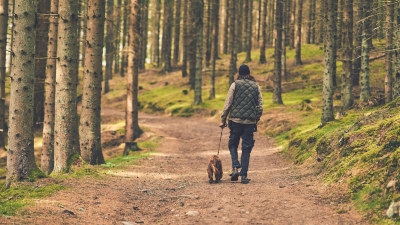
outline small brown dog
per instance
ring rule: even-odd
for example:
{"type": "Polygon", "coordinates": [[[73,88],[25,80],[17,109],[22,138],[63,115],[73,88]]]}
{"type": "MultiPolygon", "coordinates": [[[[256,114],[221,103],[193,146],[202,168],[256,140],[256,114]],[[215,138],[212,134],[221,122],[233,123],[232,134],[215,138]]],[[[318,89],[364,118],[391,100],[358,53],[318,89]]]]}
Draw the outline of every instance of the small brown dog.
{"type": "Polygon", "coordinates": [[[207,170],[208,175],[209,179],[209,184],[214,183],[213,176],[214,174],[215,176],[215,183],[218,183],[221,179],[223,175],[222,164],[221,159],[217,156],[219,155],[212,155],[214,156],[210,157],[209,164],[207,170]]]}

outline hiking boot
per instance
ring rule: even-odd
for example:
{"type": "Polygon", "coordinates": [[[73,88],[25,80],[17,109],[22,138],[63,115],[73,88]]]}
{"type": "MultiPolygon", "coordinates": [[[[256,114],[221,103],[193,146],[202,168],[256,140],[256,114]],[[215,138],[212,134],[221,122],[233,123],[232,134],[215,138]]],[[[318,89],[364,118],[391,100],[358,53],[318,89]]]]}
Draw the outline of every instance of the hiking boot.
{"type": "Polygon", "coordinates": [[[248,184],[249,183],[251,179],[247,178],[247,176],[242,176],[241,179],[241,183],[244,184],[248,184]]]}
{"type": "Polygon", "coordinates": [[[233,168],[233,170],[231,174],[230,173],[231,179],[231,181],[238,181],[239,173],[237,168],[233,168]]]}

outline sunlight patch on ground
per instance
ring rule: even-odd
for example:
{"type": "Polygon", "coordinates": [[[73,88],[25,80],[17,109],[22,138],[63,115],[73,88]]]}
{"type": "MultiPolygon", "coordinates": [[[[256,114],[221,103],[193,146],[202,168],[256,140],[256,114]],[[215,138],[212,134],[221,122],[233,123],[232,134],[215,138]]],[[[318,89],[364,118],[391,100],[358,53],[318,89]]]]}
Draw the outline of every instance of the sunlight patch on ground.
{"type": "Polygon", "coordinates": [[[143,177],[159,179],[166,179],[164,180],[179,178],[177,177],[182,177],[182,175],[178,175],[161,173],[142,173],[134,171],[109,171],[107,174],[123,177],[136,177],[140,178],[143,177]]]}

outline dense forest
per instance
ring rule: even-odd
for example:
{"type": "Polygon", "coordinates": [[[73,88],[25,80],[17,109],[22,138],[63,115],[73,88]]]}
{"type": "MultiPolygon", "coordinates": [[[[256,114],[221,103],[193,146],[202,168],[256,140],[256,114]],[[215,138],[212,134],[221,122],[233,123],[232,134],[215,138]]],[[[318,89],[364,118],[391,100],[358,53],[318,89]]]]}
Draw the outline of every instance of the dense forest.
{"type": "MultiPolygon", "coordinates": [[[[385,49],[373,57],[385,59],[384,95],[381,100],[387,103],[398,97],[400,90],[400,2],[396,0],[326,0],[320,1],[310,0],[147,0],[38,0],[0,0],[0,149],[7,149],[7,169],[6,186],[10,186],[13,182],[27,180],[34,174],[64,173],[68,171],[69,161],[78,157],[93,165],[104,163],[100,138],[100,111],[102,94],[109,92],[109,81],[116,75],[126,77],[127,92],[126,99],[125,155],[136,148],[135,141],[142,132],[138,123],[138,75],[149,67],[158,68],[166,73],[179,69],[194,92],[193,105],[203,103],[202,88],[202,72],[210,69],[212,81],[216,79],[216,61],[220,55],[230,55],[229,82],[233,82],[237,69],[237,53],[246,52],[245,62],[256,61],[260,64],[267,64],[266,49],[274,49],[273,102],[283,105],[281,84],[286,75],[286,48],[295,49],[295,64],[302,65],[302,44],[321,44],[324,49],[324,60],[321,126],[334,119],[333,96],[335,88],[340,88],[341,109],[339,113],[344,114],[354,103],[356,96],[362,103],[381,96],[372,96],[370,85],[369,62],[374,59],[370,55],[374,39],[385,39],[385,49]],[[43,138],[40,167],[36,163],[34,155],[34,129],[42,129],[43,138]],[[341,62],[343,74],[338,80],[336,62],[341,62]],[[260,51],[257,58],[250,54],[256,49],[260,51]],[[78,116],[77,101],[82,103],[78,116]],[[78,82],[82,82],[82,90],[77,90],[78,82]],[[354,93],[354,87],[359,87],[360,93],[354,93]]],[[[215,99],[215,91],[212,86],[208,99],[215,99]]]]}

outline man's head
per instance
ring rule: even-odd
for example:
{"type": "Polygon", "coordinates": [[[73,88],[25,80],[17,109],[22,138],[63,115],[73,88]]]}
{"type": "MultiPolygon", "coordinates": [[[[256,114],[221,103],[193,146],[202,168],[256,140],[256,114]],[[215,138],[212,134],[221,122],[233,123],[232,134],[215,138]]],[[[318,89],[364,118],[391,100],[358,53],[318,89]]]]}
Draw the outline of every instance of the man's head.
{"type": "Polygon", "coordinates": [[[244,64],[240,66],[239,69],[239,76],[243,76],[250,75],[250,70],[248,66],[244,64]]]}

